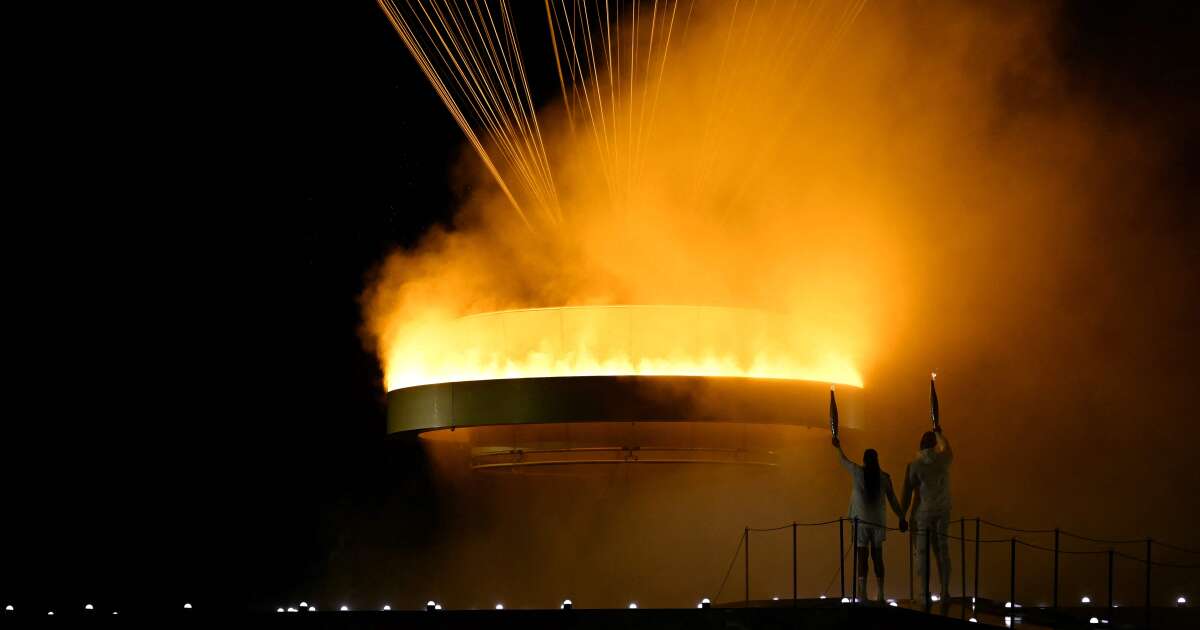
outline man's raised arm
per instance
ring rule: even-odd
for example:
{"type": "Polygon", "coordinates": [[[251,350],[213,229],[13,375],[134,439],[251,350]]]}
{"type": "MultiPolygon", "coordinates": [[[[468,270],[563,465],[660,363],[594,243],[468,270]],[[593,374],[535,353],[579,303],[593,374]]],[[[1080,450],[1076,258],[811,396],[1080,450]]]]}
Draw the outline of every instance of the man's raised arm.
{"type": "Polygon", "coordinates": [[[935,432],[935,434],[937,441],[937,449],[939,453],[941,453],[948,463],[953,461],[953,452],[949,443],[940,429],[935,432]]]}

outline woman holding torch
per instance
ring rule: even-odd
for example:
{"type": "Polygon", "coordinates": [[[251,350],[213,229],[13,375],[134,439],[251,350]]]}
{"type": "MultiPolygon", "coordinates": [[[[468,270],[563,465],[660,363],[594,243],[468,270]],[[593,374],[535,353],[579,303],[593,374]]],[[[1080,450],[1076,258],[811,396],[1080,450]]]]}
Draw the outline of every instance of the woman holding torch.
{"type": "Polygon", "coordinates": [[[885,570],[883,554],[883,544],[886,538],[886,512],[885,499],[900,519],[901,529],[905,529],[901,508],[894,491],[890,476],[880,468],[877,452],[873,449],[866,449],[861,465],[847,458],[841,447],[837,429],[837,416],[836,403],[831,389],[831,428],[833,435],[832,443],[839,455],[841,464],[851,476],[852,488],[848,517],[858,519],[856,539],[854,543],[857,547],[857,573],[858,577],[857,592],[865,599],[867,594],[866,583],[868,557],[872,557],[877,586],[877,599],[881,602],[885,600],[884,582],[885,570]]]}

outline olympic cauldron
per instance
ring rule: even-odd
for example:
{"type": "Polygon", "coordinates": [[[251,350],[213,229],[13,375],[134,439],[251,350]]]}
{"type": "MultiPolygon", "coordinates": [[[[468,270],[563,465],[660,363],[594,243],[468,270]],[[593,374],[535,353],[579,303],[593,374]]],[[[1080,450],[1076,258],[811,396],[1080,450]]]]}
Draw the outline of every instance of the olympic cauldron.
{"type": "Polygon", "coordinates": [[[774,467],[781,434],[789,426],[828,431],[828,390],[837,383],[841,427],[853,429],[862,427],[861,380],[850,365],[827,357],[822,363],[795,361],[797,354],[813,356],[811,341],[789,329],[787,317],[755,310],[702,306],[587,306],[501,311],[469,316],[454,321],[447,331],[455,338],[437,366],[428,366],[415,378],[389,375],[388,432],[394,437],[415,436],[438,442],[455,442],[467,447],[474,470],[534,470],[546,467],[606,464],[730,464],[774,467]]]}

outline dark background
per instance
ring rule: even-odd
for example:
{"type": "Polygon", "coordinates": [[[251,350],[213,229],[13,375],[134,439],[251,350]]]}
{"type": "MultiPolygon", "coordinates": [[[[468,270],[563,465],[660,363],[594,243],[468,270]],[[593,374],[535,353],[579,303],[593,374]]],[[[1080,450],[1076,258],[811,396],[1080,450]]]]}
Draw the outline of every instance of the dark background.
{"type": "MultiPolygon", "coordinates": [[[[4,258],[10,289],[8,386],[3,451],[1,603],[69,609],[90,601],[102,607],[271,607],[324,580],[357,523],[379,521],[416,545],[438,525],[421,450],[385,442],[381,373],[359,337],[359,296],[370,268],[393,246],[411,246],[431,224],[450,222],[457,198],[450,175],[463,147],[460,133],[374,2],[335,2],[282,7],[278,14],[169,15],[132,9],[59,9],[14,13],[7,26],[13,85],[9,127],[20,157],[10,168],[12,194],[4,258]]],[[[1190,3],[1071,2],[1064,9],[1055,39],[1073,86],[1120,114],[1158,120],[1170,133],[1163,203],[1141,215],[1142,227],[1194,240],[1200,118],[1197,114],[1197,12],[1190,3]]],[[[517,10],[525,48],[545,48],[541,4],[517,10]]],[[[530,67],[536,99],[553,98],[558,91],[549,66],[530,67]]],[[[1175,388],[1194,388],[1193,366],[1184,365],[1175,388]]]]}

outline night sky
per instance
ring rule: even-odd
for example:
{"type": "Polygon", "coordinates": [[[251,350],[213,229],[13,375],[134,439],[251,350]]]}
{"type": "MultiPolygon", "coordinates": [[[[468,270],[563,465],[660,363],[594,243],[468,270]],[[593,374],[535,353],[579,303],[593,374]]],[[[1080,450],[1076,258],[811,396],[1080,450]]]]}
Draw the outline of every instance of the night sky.
{"type": "MultiPolygon", "coordinates": [[[[175,16],[50,14],[30,15],[29,41],[17,57],[23,117],[12,119],[29,151],[17,173],[29,186],[9,208],[29,221],[7,231],[5,261],[19,324],[12,327],[0,501],[4,508],[0,602],[70,608],[88,601],[124,606],[269,607],[330,578],[331,563],[365,522],[419,540],[438,526],[422,458],[385,442],[382,374],[360,336],[360,296],[370,271],[391,248],[412,246],[432,224],[450,224],[460,194],[452,171],[463,155],[462,135],[373,1],[294,6],[254,28],[237,12],[203,19],[215,29],[174,28],[175,16]]],[[[1073,85],[1116,113],[1155,121],[1167,139],[1159,203],[1138,215],[1135,228],[1189,247],[1195,289],[1200,235],[1195,199],[1200,195],[1199,22],[1192,3],[1073,2],[1063,12],[1055,42],[1073,85]]],[[[1192,334],[1164,341],[1163,357],[1191,356],[1169,387],[1182,393],[1195,390],[1200,299],[1192,294],[1174,316],[1192,320],[1192,334]]],[[[517,10],[525,50],[545,48],[540,2],[534,10],[517,10]]],[[[559,87],[545,58],[529,69],[537,100],[555,98],[559,87]]]]}

